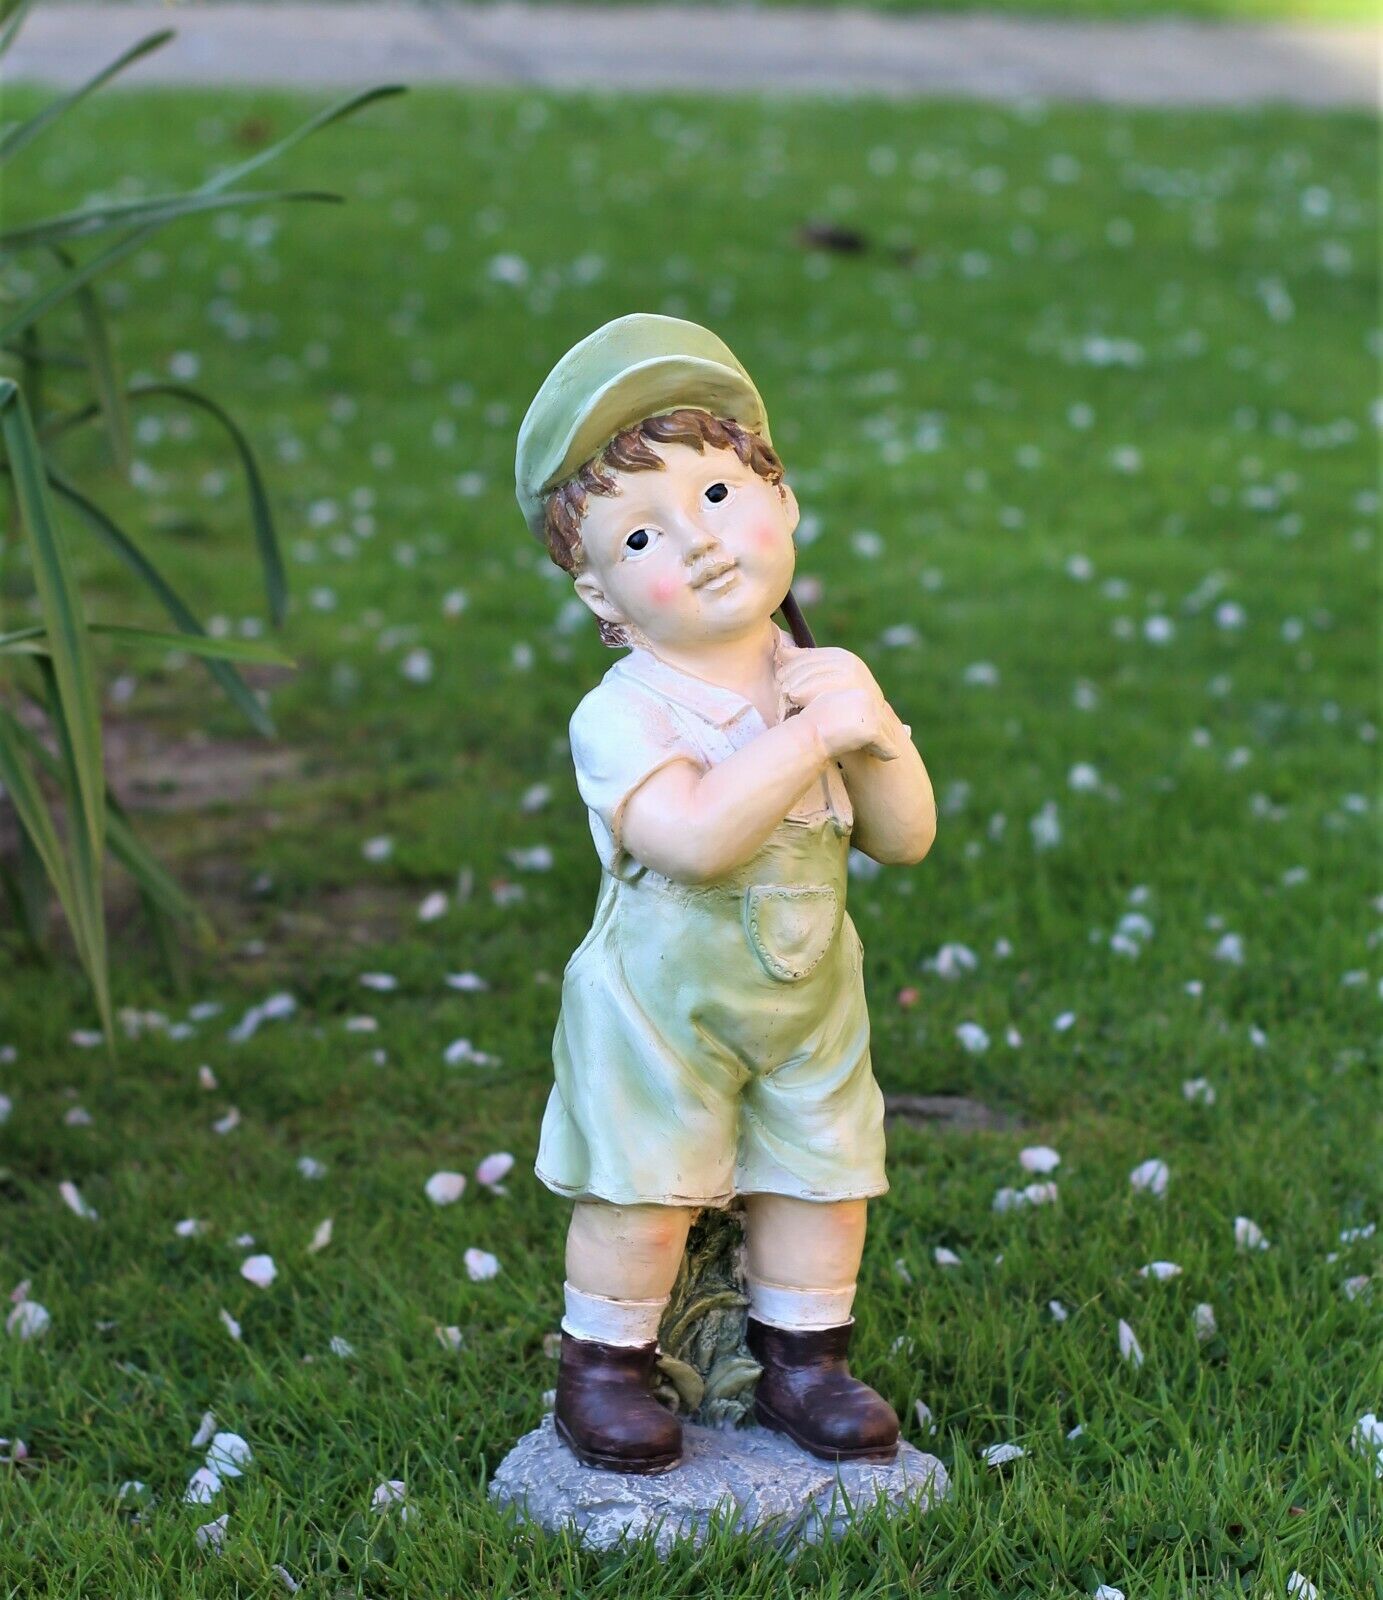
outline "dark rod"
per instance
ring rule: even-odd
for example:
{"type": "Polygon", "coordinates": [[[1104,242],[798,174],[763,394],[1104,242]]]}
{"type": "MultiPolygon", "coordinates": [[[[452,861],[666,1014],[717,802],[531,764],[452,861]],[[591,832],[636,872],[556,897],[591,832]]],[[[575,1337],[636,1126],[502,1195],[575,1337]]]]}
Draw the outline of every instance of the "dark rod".
{"type": "Polygon", "coordinates": [[[800,648],[815,648],[815,642],[812,632],[791,590],[789,590],[780,606],[781,612],[787,622],[794,643],[800,648]]]}

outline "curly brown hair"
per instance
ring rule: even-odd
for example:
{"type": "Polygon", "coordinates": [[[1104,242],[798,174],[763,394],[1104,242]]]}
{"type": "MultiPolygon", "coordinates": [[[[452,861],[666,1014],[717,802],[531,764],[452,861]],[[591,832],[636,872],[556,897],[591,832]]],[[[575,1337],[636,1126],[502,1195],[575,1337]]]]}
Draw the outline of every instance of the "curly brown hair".
{"type": "MultiPolygon", "coordinates": [[[[719,417],[703,409],[686,407],[651,416],[620,432],[597,455],[549,493],[544,510],[544,539],[552,561],[570,574],[579,574],[585,559],[579,531],[590,495],[613,496],[621,492],[613,473],[665,469],[666,462],[649,444],[681,443],[703,453],[706,447],[732,449],[741,461],[769,483],[781,484],[785,470],[770,444],[732,418],[719,417]]],[[[598,618],[602,641],[614,648],[628,643],[619,627],[598,618]]]]}

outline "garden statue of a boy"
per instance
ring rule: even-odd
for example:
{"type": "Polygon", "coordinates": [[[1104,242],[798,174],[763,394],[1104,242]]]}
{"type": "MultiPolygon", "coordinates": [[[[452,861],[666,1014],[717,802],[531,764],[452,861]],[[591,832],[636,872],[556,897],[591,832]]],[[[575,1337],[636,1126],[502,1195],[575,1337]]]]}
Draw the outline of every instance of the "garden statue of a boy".
{"type": "Polygon", "coordinates": [[[554,1047],[555,1082],[543,1122],[536,1175],[575,1204],[568,1237],[556,1429],[584,1464],[625,1472],[663,1472],[681,1459],[681,1423],[651,1395],[657,1333],[695,1212],[743,1197],[747,1230],[748,1348],[762,1365],[755,1415],[819,1458],[890,1461],[897,1451],[898,1421],[887,1401],[850,1374],[846,1361],[868,1198],[886,1191],[881,1094],[871,1071],[860,940],[844,906],[850,845],[883,863],[920,862],[936,832],[932,784],[910,736],[862,661],[845,650],[797,648],[772,620],[793,580],[798,503],[772,447],[763,403],[747,373],[721,339],[694,322],[636,313],[602,326],[561,357],[534,398],[517,436],[517,495],[530,530],[571,577],[609,645],[629,649],[576,708],[570,746],[603,874],[593,925],[566,968],[554,1047]]]}

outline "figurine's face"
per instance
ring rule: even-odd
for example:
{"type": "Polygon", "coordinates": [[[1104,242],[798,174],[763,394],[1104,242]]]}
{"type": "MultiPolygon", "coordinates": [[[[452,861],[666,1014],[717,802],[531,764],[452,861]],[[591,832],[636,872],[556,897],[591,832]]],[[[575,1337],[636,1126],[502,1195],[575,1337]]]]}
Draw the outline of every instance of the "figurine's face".
{"type": "Polygon", "coordinates": [[[574,586],[588,607],[605,621],[633,628],[653,645],[684,646],[743,635],[759,625],[780,605],[790,586],[796,557],[792,537],[800,513],[792,489],[767,482],[728,449],[708,447],[702,454],[686,444],[649,444],[665,461],[666,469],[618,473],[619,495],[589,497],[580,530],[585,562],[574,586]]]}

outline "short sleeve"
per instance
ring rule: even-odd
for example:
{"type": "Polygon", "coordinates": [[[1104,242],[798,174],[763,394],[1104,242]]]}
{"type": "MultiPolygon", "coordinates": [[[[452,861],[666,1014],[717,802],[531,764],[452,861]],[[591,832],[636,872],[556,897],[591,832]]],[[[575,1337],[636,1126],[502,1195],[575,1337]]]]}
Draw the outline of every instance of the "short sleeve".
{"type": "Polygon", "coordinates": [[[570,724],[570,744],[579,792],[590,811],[592,832],[603,865],[616,877],[627,877],[633,864],[623,849],[620,835],[625,804],[636,789],[650,776],[670,763],[686,760],[704,769],[708,763],[670,706],[634,684],[605,681],[585,697],[577,707],[570,724]]]}

